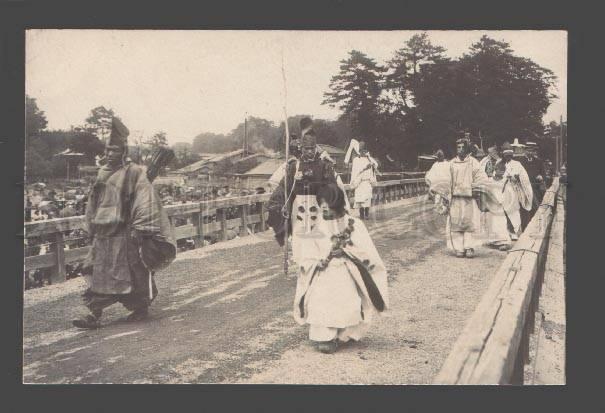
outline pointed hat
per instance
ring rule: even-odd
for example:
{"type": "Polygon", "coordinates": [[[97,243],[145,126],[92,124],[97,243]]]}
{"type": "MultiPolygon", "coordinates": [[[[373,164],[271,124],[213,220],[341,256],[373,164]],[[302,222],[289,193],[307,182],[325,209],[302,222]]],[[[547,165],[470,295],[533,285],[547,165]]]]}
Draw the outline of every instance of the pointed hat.
{"type": "Polygon", "coordinates": [[[108,141],[106,146],[108,147],[127,148],[127,138],[129,135],[129,131],[127,127],[123,124],[119,118],[113,116],[112,121],[111,133],[108,141]]]}

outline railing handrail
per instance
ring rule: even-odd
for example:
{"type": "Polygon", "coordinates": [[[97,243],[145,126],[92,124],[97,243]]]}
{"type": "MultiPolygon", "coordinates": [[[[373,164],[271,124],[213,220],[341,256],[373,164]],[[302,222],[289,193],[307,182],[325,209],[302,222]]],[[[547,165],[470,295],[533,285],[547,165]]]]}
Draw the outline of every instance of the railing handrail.
{"type": "Polygon", "coordinates": [[[534,308],[537,304],[537,291],[545,255],[560,180],[556,177],[533,218],[498,270],[484,295],[467,322],[466,326],[454,345],[435,380],[439,384],[499,384],[522,383],[523,377],[523,367],[528,356],[529,336],[533,323],[534,308]]]}
{"type": "MultiPolygon", "coordinates": [[[[188,202],[183,204],[169,205],[164,207],[170,217],[195,213],[203,213],[218,209],[249,205],[259,202],[265,202],[269,200],[271,193],[266,193],[262,194],[258,194],[192,202],[188,202]]],[[[27,238],[45,234],[49,234],[83,228],[84,222],[84,215],[70,217],[58,218],[35,222],[27,222],[24,226],[24,236],[27,238]]],[[[384,187],[410,183],[419,183],[424,182],[424,178],[416,178],[412,179],[406,179],[383,181],[375,183],[373,187],[384,187]]],[[[344,184],[346,191],[352,190],[349,184],[344,184]]]]}
{"type": "MultiPolygon", "coordinates": [[[[192,239],[196,247],[202,246],[207,236],[222,241],[230,239],[233,235],[232,230],[239,231],[240,236],[248,235],[252,231],[264,231],[268,228],[266,222],[268,215],[266,204],[272,194],[265,193],[165,206],[170,220],[187,217],[187,222],[174,228],[176,240],[192,239]],[[235,216],[230,216],[227,211],[232,208],[236,209],[235,216]],[[203,218],[216,215],[216,220],[207,220],[203,218]],[[256,206],[255,211],[251,210],[252,205],[256,206]]],[[[60,282],[66,280],[66,264],[82,261],[89,252],[89,245],[67,249],[65,243],[71,241],[63,235],[67,231],[84,228],[84,215],[75,217],[60,218],[38,222],[25,223],[23,235],[27,238],[44,235],[52,238],[50,252],[40,255],[26,256],[24,262],[24,271],[48,268],[52,269],[51,278],[52,282],[60,282]]],[[[402,179],[380,182],[374,185],[373,204],[382,204],[406,197],[411,197],[424,193],[426,186],[424,179],[402,179]]],[[[350,185],[344,185],[347,192],[351,191],[350,185]]]]}

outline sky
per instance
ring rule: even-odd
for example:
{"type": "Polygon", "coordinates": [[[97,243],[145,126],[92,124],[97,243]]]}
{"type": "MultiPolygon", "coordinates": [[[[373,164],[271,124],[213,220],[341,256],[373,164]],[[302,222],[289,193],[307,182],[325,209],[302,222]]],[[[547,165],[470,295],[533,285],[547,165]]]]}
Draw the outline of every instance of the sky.
{"type": "MultiPolygon", "coordinates": [[[[131,131],[131,136],[149,136],[158,131],[166,131],[169,143],[190,142],[201,132],[228,133],[248,116],[260,117],[278,122],[284,119],[284,104],[289,115],[308,114],[315,118],[334,119],[340,114],[339,109],[320,104],[332,76],[338,73],[341,60],[346,59],[350,50],[359,50],[383,65],[416,31],[200,31],[128,30],[62,30],[37,29],[26,31],[26,95],[37,99],[38,107],[46,113],[49,129],[64,129],[83,124],[91,109],[102,105],[115,111],[131,131]],[[286,80],[286,94],[282,72],[282,59],[286,80]]],[[[484,34],[508,42],[516,55],[526,57],[553,71],[558,78],[555,92],[559,97],[550,106],[544,118],[546,122],[567,116],[567,33],[563,31],[427,31],[433,44],[445,47],[450,58],[459,57],[484,34]]]]}

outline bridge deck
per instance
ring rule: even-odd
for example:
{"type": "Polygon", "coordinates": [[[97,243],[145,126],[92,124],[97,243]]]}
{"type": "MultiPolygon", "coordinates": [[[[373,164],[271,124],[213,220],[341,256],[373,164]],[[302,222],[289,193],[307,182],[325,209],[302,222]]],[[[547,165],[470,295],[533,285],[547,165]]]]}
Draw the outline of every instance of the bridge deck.
{"type": "Polygon", "coordinates": [[[79,295],[84,290],[84,280],[76,279],[61,284],[27,291],[24,298],[24,383],[341,383],[410,384],[431,383],[506,253],[480,247],[474,259],[457,259],[447,252],[443,235],[444,221],[421,203],[408,199],[386,205],[375,213],[368,227],[389,271],[391,311],[376,319],[368,335],[361,342],[348,344],[332,355],[317,353],[307,341],[307,327],[297,325],[290,314],[296,279],[285,277],[281,269],[282,255],[270,232],[255,235],[180,254],[175,262],[156,277],[160,294],[150,309],[150,321],[135,323],[121,321],[128,312],[119,305],[111,306],[103,316],[104,328],[94,331],[82,331],[71,327],[70,320],[83,313],[79,295]]]}

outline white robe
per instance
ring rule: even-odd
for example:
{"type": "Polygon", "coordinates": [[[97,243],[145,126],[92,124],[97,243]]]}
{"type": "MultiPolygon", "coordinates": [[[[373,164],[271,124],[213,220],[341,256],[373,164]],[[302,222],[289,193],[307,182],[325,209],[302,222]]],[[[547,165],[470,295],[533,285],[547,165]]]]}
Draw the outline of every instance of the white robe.
{"type": "Polygon", "coordinates": [[[497,181],[493,179],[490,179],[490,184],[494,189],[494,193],[498,195],[498,200],[503,207],[484,212],[486,236],[488,244],[499,246],[511,244],[511,238],[508,230],[507,221],[507,214],[504,207],[504,201],[510,202],[512,189],[504,186],[505,180],[497,181]]]}
{"type": "Polygon", "coordinates": [[[354,159],[352,164],[351,179],[351,187],[355,188],[354,199],[354,208],[367,207],[371,206],[373,191],[372,185],[377,182],[375,169],[378,167],[378,163],[368,155],[369,156],[359,156],[354,159]]]}
{"type": "Polygon", "coordinates": [[[337,338],[344,342],[350,339],[359,340],[367,329],[376,310],[366,284],[363,280],[358,264],[367,260],[370,275],[384,303],[384,307],[388,308],[387,277],[386,268],[375,247],[363,222],[356,218],[346,215],[338,220],[323,220],[318,223],[319,229],[325,236],[314,240],[316,256],[307,260],[306,265],[301,266],[297,284],[293,313],[296,321],[300,324],[310,324],[309,339],[316,341],[327,341],[337,338]],[[332,248],[332,236],[342,232],[349,220],[353,220],[354,229],[350,238],[352,245],[345,246],[343,256],[331,259],[324,269],[320,262],[328,256],[332,248]]]}
{"type": "Polygon", "coordinates": [[[515,160],[511,160],[505,164],[506,168],[504,175],[504,178],[508,180],[508,185],[511,185],[516,193],[519,203],[524,209],[529,211],[531,208],[533,200],[533,190],[527,172],[520,162],[515,160]],[[519,175],[519,182],[517,182],[515,176],[519,175]]]}

